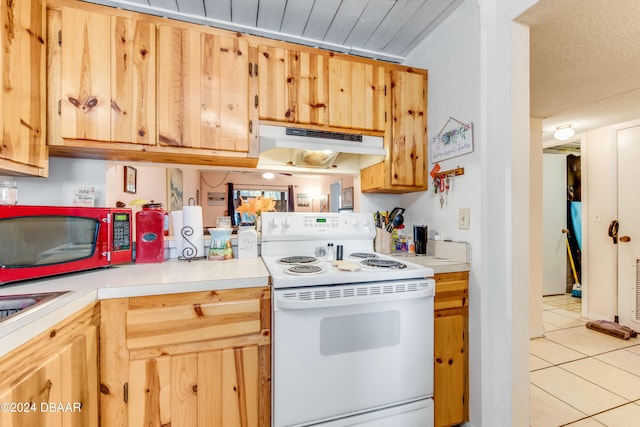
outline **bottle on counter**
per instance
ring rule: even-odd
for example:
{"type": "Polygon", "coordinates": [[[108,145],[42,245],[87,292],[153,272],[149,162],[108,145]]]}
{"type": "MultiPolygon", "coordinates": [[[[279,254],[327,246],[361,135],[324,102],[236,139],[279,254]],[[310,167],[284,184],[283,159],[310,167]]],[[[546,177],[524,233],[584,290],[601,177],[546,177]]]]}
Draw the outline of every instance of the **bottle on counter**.
{"type": "Polygon", "coordinates": [[[334,244],[332,243],[328,243],[327,247],[326,256],[326,261],[330,262],[334,261],[335,257],[334,250],[334,244]]]}

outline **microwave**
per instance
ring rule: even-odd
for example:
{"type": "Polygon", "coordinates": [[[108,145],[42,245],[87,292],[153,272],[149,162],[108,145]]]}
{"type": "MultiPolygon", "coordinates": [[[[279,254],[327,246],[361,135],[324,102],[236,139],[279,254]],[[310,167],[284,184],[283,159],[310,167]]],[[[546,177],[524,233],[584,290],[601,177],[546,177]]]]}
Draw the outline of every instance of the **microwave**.
{"type": "Polygon", "coordinates": [[[103,208],[83,207],[0,205],[0,284],[104,267],[132,261],[132,210],[125,208],[103,208]]]}

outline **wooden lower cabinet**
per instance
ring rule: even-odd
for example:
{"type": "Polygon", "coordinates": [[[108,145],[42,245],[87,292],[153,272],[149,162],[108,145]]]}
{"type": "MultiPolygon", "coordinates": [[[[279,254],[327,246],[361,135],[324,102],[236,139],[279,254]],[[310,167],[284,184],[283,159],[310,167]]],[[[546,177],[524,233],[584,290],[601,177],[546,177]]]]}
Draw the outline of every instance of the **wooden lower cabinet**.
{"type": "Polygon", "coordinates": [[[92,305],[0,358],[0,401],[3,405],[0,415],[0,427],[27,427],[80,426],[93,427],[98,426],[98,343],[99,307],[97,303],[92,305]]]}
{"type": "Polygon", "coordinates": [[[468,272],[435,274],[436,288],[436,293],[434,305],[434,383],[435,427],[451,426],[461,424],[469,419],[468,401],[469,397],[468,368],[468,272]]]}
{"type": "Polygon", "coordinates": [[[262,427],[270,425],[270,293],[268,288],[248,288],[241,289],[107,300],[102,301],[101,358],[101,425],[106,426],[225,426],[251,426],[262,427]]]}

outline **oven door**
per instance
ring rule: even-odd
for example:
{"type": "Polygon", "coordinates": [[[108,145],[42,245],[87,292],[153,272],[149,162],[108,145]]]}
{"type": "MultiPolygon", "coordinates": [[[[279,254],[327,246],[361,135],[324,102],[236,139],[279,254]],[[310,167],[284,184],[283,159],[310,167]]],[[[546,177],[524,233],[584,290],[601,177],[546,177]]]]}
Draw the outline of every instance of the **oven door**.
{"type": "MultiPolygon", "coordinates": [[[[435,285],[432,279],[398,281],[278,290],[273,290],[273,407],[274,427],[309,425],[428,398],[433,395],[433,300],[435,285]]],[[[422,426],[431,425],[432,421],[424,420],[422,426]]]]}

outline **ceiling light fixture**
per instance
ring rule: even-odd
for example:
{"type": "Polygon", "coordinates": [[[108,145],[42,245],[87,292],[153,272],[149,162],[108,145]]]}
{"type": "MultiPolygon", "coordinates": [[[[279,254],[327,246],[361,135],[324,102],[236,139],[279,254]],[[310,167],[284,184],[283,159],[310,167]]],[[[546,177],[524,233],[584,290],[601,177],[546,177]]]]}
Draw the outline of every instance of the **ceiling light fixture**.
{"type": "Polygon", "coordinates": [[[557,129],[554,134],[554,138],[558,140],[563,141],[567,140],[572,137],[575,133],[575,132],[572,128],[572,124],[567,124],[565,125],[557,126],[557,129]]]}
{"type": "Polygon", "coordinates": [[[266,172],[262,174],[262,176],[263,178],[269,180],[274,178],[276,176],[272,173],[270,172],[266,172]]]}

